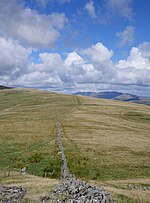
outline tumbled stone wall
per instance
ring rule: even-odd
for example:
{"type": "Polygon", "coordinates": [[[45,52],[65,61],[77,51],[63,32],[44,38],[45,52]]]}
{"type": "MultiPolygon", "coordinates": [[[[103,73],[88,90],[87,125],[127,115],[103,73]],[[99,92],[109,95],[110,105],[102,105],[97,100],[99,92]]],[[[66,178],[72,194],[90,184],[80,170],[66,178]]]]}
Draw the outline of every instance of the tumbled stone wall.
{"type": "Polygon", "coordinates": [[[58,121],[57,125],[58,131],[58,142],[62,164],[62,182],[58,185],[56,187],[54,191],[49,194],[51,195],[44,197],[40,197],[41,202],[45,203],[48,202],[56,202],[75,203],[111,203],[113,202],[111,197],[109,193],[105,191],[102,187],[91,186],[90,184],[80,180],[75,177],[71,174],[67,165],[67,160],[65,156],[64,148],[61,139],[61,135],[60,124],[58,121]]]}

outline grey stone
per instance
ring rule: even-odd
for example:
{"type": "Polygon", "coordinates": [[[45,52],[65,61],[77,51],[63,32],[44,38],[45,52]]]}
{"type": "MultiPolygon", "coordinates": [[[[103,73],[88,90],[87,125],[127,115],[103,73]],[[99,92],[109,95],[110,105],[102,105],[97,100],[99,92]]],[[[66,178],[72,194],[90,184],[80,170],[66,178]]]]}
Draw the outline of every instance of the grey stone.
{"type": "Polygon", "coordinates": [[[21,187],[14,186],[12,187],[4,186],[0,186],[0,195],[2,198],[0,202],[3,203],[16,203],[20,201],[25,195],[26,193],[26,189],[21,187]]]}
{"type": "Polygon", "coordinates": [[[63,203],[61,202],[70,203],[111,203],[113,202],[110,194],[105,191],[102,187],[98,187],[90,185],[90,184],[80,180],[71,174],[67,165],[67,160],[65,156],[64,149],[61,139],[60,123],[59,122],[57,123],[58,127],[58,142],[60,153],[59,152],[62,162],[62,182],[56,186],[55,190],[54,191],[50,193],[49,197],[40,197],[41,202],[58,202],[63,203]]]}

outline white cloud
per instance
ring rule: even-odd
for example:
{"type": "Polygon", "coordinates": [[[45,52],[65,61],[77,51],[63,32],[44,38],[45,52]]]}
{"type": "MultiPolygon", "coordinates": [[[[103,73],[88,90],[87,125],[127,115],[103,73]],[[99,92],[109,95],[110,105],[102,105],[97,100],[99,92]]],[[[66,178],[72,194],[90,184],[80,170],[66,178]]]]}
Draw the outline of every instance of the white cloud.
{"type": "Polygon", "coordinates": [[[93,1],[88,1],[90,2],[87,2],[84,8],[88,13],[90,17],[95,18],[96,18],[96,14],[94,5],[93,1]]]}
{"type": "Polygon", "coordinates": [[[25,74],[18,78],[16,79],[18,80],[13,81],[13,85],[29,87],[43,88],[50,87],[48,86],[54,87],[61,86],[63,83],[57,75],[52,75],[44,72],[40,72],[36,71],[34,72],[25,74]]]}
{"type": "Polygon", "coordinates": [[[10,0],[12,1],[5,0],[1,0],[0,3],[0,35],[7,38],[12,38],[19,41],[19,42],[25,46],[29,46],[35,48],[41,48],[52,47],[60,35],[59,30],[61,30],[64,26],[64,25],[67,20],[65,14],[53,13],[49,15],[44,14],[40,14],[36,11],[29,8],[24,8],[17,4],[16,0],[10,0]]]}
{"type": "Polygon", "coordinates": [[[150,43],[148,42],[143,42],[143,43],[139,45],[139,48],[141,52],[142,57],[147,58],[150,62],[150,43]]]}
{"type": "Polygon", "coordinates": [[[121,46],[127,45],[128,44],[132,44],[134,40],[135,28],[136,27],[131,26],[127,26],[124,31],[120,32],[118,32],[117,31],[116,36],[119,37],[118,45],[121,46]]]}
{"type": "Polygon", "coordinates": [[[149,79],[150,71],[150,61],[149,54],[145,54],[149,52],[150,54],[149,43],[144,43],[136,47],[132,47],[130,54],[127,58],[126,60],[120,60],[116,66],[117,67],[118,81],[120,81],[120,83],[125,84],[144,85],[150,85],[150,77],[149,79]],[[148,50],[148,51],[145,50],[149,49],[148,50]]]}
{"type": "Polygon", "coordinates": [[[68,67],[73,65],[74,66],[75,65],[76,66],[84,64],[84,60],[75,52],[70,53],[68,54],[66,60],[65,58],[65,63],[64,64],[68,67]]]}
{"type": "Polygon", "coordinates": [[[81,53],[88,56],[92,61],[93,62],[97,62],[97,63],[105,61],[110,60],[113,54],[113,51],[108,49],[108,48],[103,45],[102,43],[98,42],[97,44],[93,45],[89,48],[82,50],[81,53]]]}
{"type": "Polygon", "coordinates": [[[120,60],[118,63],[117,67],[121,69],[122,69],[126,68],[131,67],[135,69],[141,70],[148,69],[150,70],[150,60],[148,58],[144,57],[143,56],[143,52],[140,48],[141,44],[138,48],[136,47],[132,47],[131,52],[130,50],[130,54],[127,59],[128,60],[120,60]]]}
{"type": "Polygon", "coordinates": [[[64,64],[66,75],[67,76],[69,81],[73,83],[75,82],[79,82],[80,84],[80,82],[84,76],[84,72],[85,72],[83,68],[83,64],[85,63],[81,56],[80,56],[75,52],[71,52],[73,53],[69,53],[66,58],[64,62],[64,64]]]}
{"type": "Polygon", "coordinates": [[[0,38],[0,75],[2,75],[6,76],[10,74],[11,75],[15,77],[19,74],[20,74],[25,71],[28,65],[29,61],[29,57],[31,53],[31,49],[27,48],[25,48],[22,46],[16,41],[14,41],[10,39],[7,40],[1,37],[0,38]]]}
{"type": "Polygon", "coordinates": [[[150,77],[149,79],[150,71],[150,47],[149,43],[145,42],[141,44],[137,47],[132,47],[129,55],[126,60],[119,60],[116,64],[112,62],[113,51],[109,49],[100,42],[86,49],[71,52],[67,54],[66,59],[57,53],[39,53],[39,63],[29,62],[28,57],[30,56],[31,50],[23,47],[16,41],[10,40],[5,40],[4,38],[0,38],[0,49],[1,53],[0,58],[0,64],[3,64],[3,69],[0,70],[1,72],[0,76],[1,84],[6,85],[45,88],[50,88],[56,90],[62,90],[66,89],[67,91],[80,90],[88,90],[87,87],[91,90],[110,89],[116,90],[120,88],[125,91],[130,90],[137,88],[137,92],[142,90],[143,87],[147,86],[146,93],[148,90],[148,86],[150,86],[150,77]],[[16,52],[13,52],[15,48],[16,52]]]}
{"type": "Polygon", "coordinates": [[[39,57],[41,61],[41,64],[37,65],[40,71],[50,72],[55,71],[60,69],[63,63],[61,56],[57,53],[42,53],[38,55],[40,56],[39,57]]]}
{"type": "Polygon", "coordinates": [[[86,83],[84,84],[91,83],[99,83],[100,81],[101,76],[102,78],[102,73],[95,68],[93,64],[84,64],[83,67],[83,69],[85,73],[83,78],[81,82],[82,84],[86,83]]]}

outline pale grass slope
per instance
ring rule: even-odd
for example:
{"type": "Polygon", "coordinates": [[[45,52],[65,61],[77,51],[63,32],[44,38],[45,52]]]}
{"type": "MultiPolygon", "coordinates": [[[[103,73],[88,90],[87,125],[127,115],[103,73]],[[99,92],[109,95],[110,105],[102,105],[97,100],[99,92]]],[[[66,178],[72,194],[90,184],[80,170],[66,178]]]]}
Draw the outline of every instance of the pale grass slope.
{"type": "MultiPolygon", "coordinates": [[[[68,157],[72,162],[73,158],[69,155],[79,152],[81,158],[89,160],[82,168],[84,172],[85,167],[91,168],[89,172],[85,171],[85,175],[87,178],[98,179],[102,180],[106,185],[106,189],[107,189],[117,194],[121,194],[135,199],[135,202],[150,202],[150,191],[131,191],[124,188],[124,183],[126,183],[126,188],[128,184],[146,185],[150,186],[150,113],[150,107],[145,105],[141,105],[129,103],[84,97],[84,103],[71,115],[63,120],[62,123],[64,134],[64,139],[63,139],[68,157]],[[123,180],[121,185],[117,180],[123,180]],[[114,185],[113,179],[117,179],[114,185]]],[[[76,167],[70,163],[70,167],[73,172],[77,173],[76,167]]]]}
{"type": "Polygon", "coordinates": [[[40,194],[41,196],[45,196],[49,195],[49,192],[53,189],[55,185],[59,183],[59,181],[55,179],[52,179],[39,177],[32,175],[27,174],[25,175],[21,175],[20,173],[16,172],[11,172],[10,177],[6,177],[1,180],[1,184],[3,185],[3,184],[11,186],[21,186],[26,188],[27,190],[27,196],[26,194],[25,200],[22,200],[22,202],[24,201],[29,202],[40,203],[39,198],[40,194]]]}

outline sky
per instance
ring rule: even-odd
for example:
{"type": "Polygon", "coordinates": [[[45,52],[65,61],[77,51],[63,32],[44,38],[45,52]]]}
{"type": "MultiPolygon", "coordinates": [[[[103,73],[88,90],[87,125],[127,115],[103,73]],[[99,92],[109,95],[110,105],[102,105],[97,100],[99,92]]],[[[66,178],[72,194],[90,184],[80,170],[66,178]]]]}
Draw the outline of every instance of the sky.
{"type": "Polygon", "coordinates": [[[150,28],[149,24],[150,14],[150,0],[0,0],[0,85],[19,87],[43,89],[67,93],[73,93],[79,91],[91,91],[95,92],[108,91],[115,91],[126,92],[137,95],[150,97],[150,28]]]}

